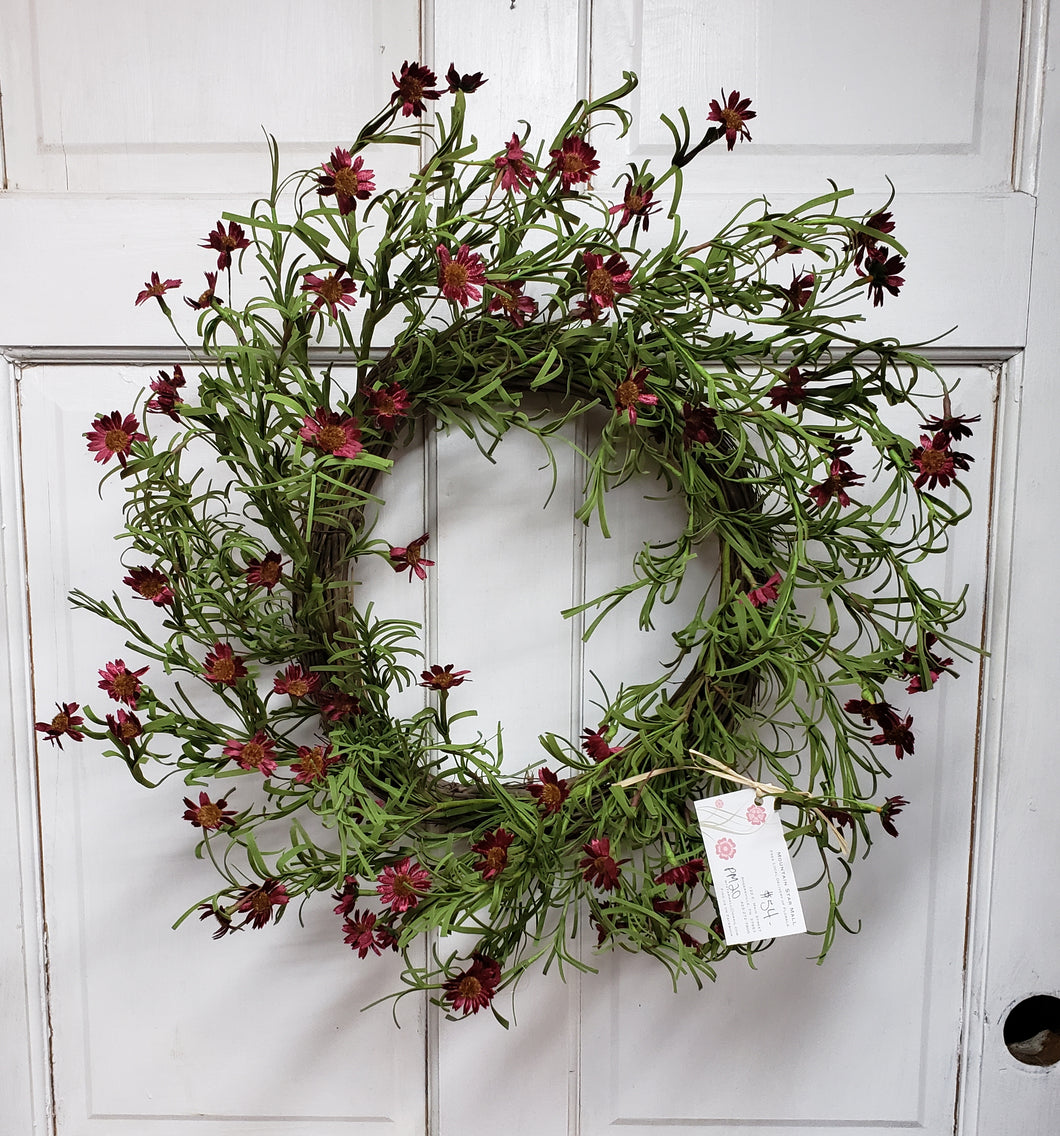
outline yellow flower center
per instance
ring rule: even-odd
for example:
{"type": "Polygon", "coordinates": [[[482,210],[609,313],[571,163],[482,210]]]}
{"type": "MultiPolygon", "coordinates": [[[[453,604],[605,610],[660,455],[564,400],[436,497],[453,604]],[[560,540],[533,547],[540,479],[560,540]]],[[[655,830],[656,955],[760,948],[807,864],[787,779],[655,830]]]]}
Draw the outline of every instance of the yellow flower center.
{"type": "Polygon", "coordinates": [[[721,111],[721,120],[726,130],[739,131],[743,123],[743,117],[736,109],[726,108],[721,111]]]}
{"type": "Polygon", "coordinates": [[[324,769],[323,755],[321,747],[314,747],[310,752],[301,758],[300,765],[303,773],[307,774],[311,779],[315,779],[323,775],[324,769]]]}
{"type": "Polygon", "coordinates": [[[113,453],[120,453],[125,451],[128,447],[130,443],[130,437],[124,430],[117,428],[112,428],[106,432],[105,439],[105,446],[113,453]]]}
{"type": "Polygon", "coordinates": [[[279,581],[281,574],[281,565],[279,561],[271,560],[267,560],[262,563],[258,573],[259,577],[263,584],[268,585],[274,585],[279,581]]]}
{"type": "Polygon", "coordinates": [[[212,667],[212,674],[215,680],[225,683],[234,681],[235,675],[235,663],[233,659],[229,657],[220,657],[214,663],[212,667]]]}
{"type": "Polygon", "coordinates": [[[466,975],[461,980],[457,988],[460,996],[465,999],[475,1001],[482,994],[483,988],[481,983],[478,979],[471,975],[466,975]]]}
{"type": "Polygon", "coordinates": [[[468,271],[466,266],[456,261],[452,261],[444,267],[443,278],[445,288],[457,291],[462,291],[468,281],[468,271]]]}
{"type": "Polygon", "coordinates": [[[315,291],[327,302],[331,304],[339,302],[343,297],[344,293],[342,284],[339,278],[336,274],[332,273],[322,281],[315,291]]]}
{"type": "Polygon", "coordinates": [[[921,455],[920,461],[923,472],[927,473],[936,474],[943,470],[946,464],[948,457],[947,451],[941,450],[937,450],[930,448],[925,448],[921,455]]]}
{"type": "Polygon", "coordinates": [[[56,715],[52,720],[51,725],[52,729],[59,732],[65,732],[69,726],[69,717],[65,712],[56,715]]]}
{"type": "Polygon", "coordinates": [[[215,803],[209,803],[204,805],[199,806],[196,812],[197,818],[202,828],[209,829],[214,829],[219,827],[222,820],[222,811],[215,803]]]}
{"type": "Polygon", "coordinates": [[[120,724],[119,729],[119,733],[122,741],[129,741],[137,737],[140,731],[137,725],[133,722],[127,719],[120,724]]]}
{"type": "Polygon", "coordinates": [[[148,599],[153,599],[162,593],[165,586],[161,579],[155,576],[143,580],[138,589],[141,596],[148,599]]]}
{"type": "Polygon", "coordinates": [[[265,756],[265,749],[258,743],[252,741],[245,744],[242,750],[242,761],[244,765],[254,768],[257,768],[262,760],[265,756]]]}
{"type": "Polygon", "coordinates": [[[625,200],[625,207],[632,213],[636,213],[643,207],[644,199],[642,195],[637,193],[629,193],[625,200]]]}
{"type": "Polygon", "coordinates": [[[563,171],[572,174],[581,172],[587,170],[587,164],[583,158],[578,154],[573,152],[566,152],[561,155],[561,167],[563,171]]]}
{"type": "Polygon", "coordinates": [[[267,893],[263,891],[259,890],[253,896],[250,903],[250,910],[255,914],[260,915],[269,913],[271,909],[271,902],[267,893]]]}
{"type": "Polygon", "coordinates": [[[126,700],[131,697],[135,696],[137,687],[137,678],[132,674],[127,672],[123,672],[112,679],[111,683],[115,698],[119,700],[126,700]]]}
{"type": "Polygon", "coordinates": [[[486,862],[488,870],[492,872],[499,872],[506,866],[507,860],[507,850],[501,847],[491,847],[486,853],[486,862]]]}
{"type": "Polygon", "coordinates": [[[341,167],[334,175],[334,184],[337,191],[348,196],[355,196],[360,189],[360,179],[357,173],[349,167],[341,167]]]}
{"type": "Polygon", "coordinates": [[[557,784],[547,783],[543,786],[540,800],[548,807],[558,807],[562,802],[562,793],[560,788],[557,784]]]}
{"type": "Polygon", "coordinates": [[[598,297],[601,302],[613,300],[614,296],[614,289],[612,276],[604,267],[598,267],[591,272],[588,279],[588,291],[591,296],[598,297]]]}
{"type": "Polygon", "coordinates": [[[616,393],[617,404],[622,408],[626,409],[637,403],[639,397],[640,391],[635,381],[628,379],[618,386],[616,393]]]}
{"type": "Polygon", "coordinates": [[[309,692],[309,687],[306,679],[298,678],[288,683],[287,688],[287,692],[290,697],[295,698],[305,697],[309,692]]]}
{"type": "Polygon", "coordinates": [[[405,898],[413,897],[415,894],[415,889],[408,875],[404,873],[400,873],[395,876],[392,886],[392,889],[395,895],[405,898]]]}
{"type": "Polygon", "coordinates": [[[321,428],[317,436],[317,444],[323,450],[330,453],[334,453],[346,444],[346,434],[344,429],[337,424],[330,424],[321,428]]]}

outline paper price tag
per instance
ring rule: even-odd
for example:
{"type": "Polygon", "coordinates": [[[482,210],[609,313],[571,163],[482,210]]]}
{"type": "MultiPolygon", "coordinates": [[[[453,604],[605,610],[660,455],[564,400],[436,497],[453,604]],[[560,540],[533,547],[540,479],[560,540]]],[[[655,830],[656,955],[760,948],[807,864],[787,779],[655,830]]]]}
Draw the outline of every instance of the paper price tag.
{"type": "Polygon", "coordinates": [[[726,943],[734,945],[805,932],[806,926],[791,860],[779,814],[768,799],[760,805],[755,803],[755,789],[745,789],[695,802],[695,808],[703,835],[726,943]]]}

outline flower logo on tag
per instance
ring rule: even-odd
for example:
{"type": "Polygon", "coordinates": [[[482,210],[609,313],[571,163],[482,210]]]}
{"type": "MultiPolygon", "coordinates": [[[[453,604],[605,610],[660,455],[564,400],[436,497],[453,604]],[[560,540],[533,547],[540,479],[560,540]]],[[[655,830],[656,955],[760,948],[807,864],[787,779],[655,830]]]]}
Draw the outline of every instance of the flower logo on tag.
{"type": "Polygon", "coordinates": [[[715,808],[720,809],[724,808],[724,804],[723,799],[719,798],[714,801],[715,808]]]}
{"type": "Polygon", "coordinates": [[[767,812],[763,806],[755,804],[751,804],[746,811],[746,817],[750,824],[757,826],[765,823],[767,819],[767,812]]]}
{"type": "Polygon", "coordinates": [[[734,841],[726,837],[718,840],[715,845],[715,853],[721,860],[730,860],[735,856],[736,850],[736,845],[734,841]]]}

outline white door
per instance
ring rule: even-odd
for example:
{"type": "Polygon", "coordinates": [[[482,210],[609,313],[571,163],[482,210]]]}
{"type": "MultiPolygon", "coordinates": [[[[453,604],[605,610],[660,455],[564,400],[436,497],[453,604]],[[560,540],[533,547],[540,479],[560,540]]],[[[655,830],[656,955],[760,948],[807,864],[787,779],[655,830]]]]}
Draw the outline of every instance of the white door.
{"type": "MultiPolygon", "coordinates": [[[[0,899],[17,918],[0,925],[0,1132],[92,1136],[304,1136],[340,1132],[475,1136],[500,1130],[536,1136],[658,1129],[870,1134],[902,1127],[970,1134],[1051,1131],[1060,1121],[1060,1072],[1017,1062],[1003,1044],[1004,1017],[1024,997],[1060,994],[1056,801],[1060,786],[1049,745],[1056,631],[1051,602],[1060,497],[1051,488],[1056,341],[1060,91],[1046,67],[1045,1],[896,0],[883,11],[843,0],[725,4],[692,0],[465,0],[145,5],[0,0],[5,193],[0,199],[0,342],[6,358],[0,420],[0,618],[7,643],[0,700],[0,899]],[[687,223],[705,237],[745,199],[764,192],[778,207],[821,192],[829,176],[870,204],[896,182],[894,211],[910,253],[907,287],[862,332],[917,340],[958,329],[926,353],[961,381],[961,410],[983,417],[970,484],[978,505],[941,572],[948,588],[970,583],[967,639],[984,638],[993,655],[979,676],[971,665],[921,713],[917,759],[905,761],[893,788],[912,800],[899,840],[875,847],[848,905],[865,923],[816,968],[814,942],[788,938],[760,957],[756,974],[730,958],[714,988],[677,992],[651,961],[584,952],[599,974],[533,977],[518,990],[510,1033],[484,1015],[453,1025],[416,1000],[359,1013],[397,983],[396,964],[351,955],[324,901],[272,931],[213,942],[194,919],[173,933],[168,924],[212,885],[180,823],[182,785],[146,792],[88,746],[36,747],[32,728],[123,651],[121,635],[65,604],[70,588],[109,594],[117,567],[118,493],[99,494],[82,436],[94,414],[124,405],[178,355],[163,323],[131,303],[149,272],[200,280],[200,240],[224,210],[255,195],[267,176],[259,123],[278,136],[287,169],[316,164],[370,113],[404,58],[489,75],[471,105],[482,147],[493,150],[520,118],[551,124],[584,92],[611,89],[624,68],[639,72],[638,129],[602,155],[613,168],[665,152],[657,114],[682,104],[700,116],[723,85],[755,97],[754,144],[706,155],[687,181],[687,223]]],[[[590,701],[589,668],[609,684],[657,660],[661,648],[620,617],[582,648],[558,612],[624,570],[650,527],[667,521],[630,485],[613,507],[631,536],[604,542],[571,522],[580,480],[571,459],[545,512],[550,480],[526,439],[507,438],[492,468],[458,438],[440,438],[401,458],[389,506],[402,531],[436,531],[439,567],[423,597],[431,652],[473,670],[479,716],[504,720],[513,766],[528,765],[540,729],[578,735],[590,701]],[[480,605],[495,612],[487,631],[470,614],[480,605]],[[533,563],[533,590],[517,579],[533,563]]],[[[401,153],[377,164],[377,180],[401,177],[401,153]]]]}

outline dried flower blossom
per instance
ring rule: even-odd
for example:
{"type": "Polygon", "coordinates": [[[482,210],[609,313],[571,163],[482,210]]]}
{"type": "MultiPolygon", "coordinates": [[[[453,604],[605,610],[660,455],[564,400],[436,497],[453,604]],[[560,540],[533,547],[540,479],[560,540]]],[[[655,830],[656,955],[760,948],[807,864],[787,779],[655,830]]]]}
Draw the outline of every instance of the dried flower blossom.
{"type": "Polygon", "coordinates": [[[445,297],[452,302],[466,308],[470,301],[482,299],[481,288],[476,286],[486,283],[484,264],[478,255],[471,253],[468,244],[460,245],[454,258],[444,244],[440,244],[435,248],[439,261],[438,285],[445,297]]]}
{"type": "Polygon", "coordinates": [[[116,717],[110,714],[106,715],[106,721],[111,734],[115,741],[124,748],[132,741],[143,733],[142,725],[134,713],[129,713],[122,709],[118,709],[116,717]]]}
{"type": "Polygon", "coordinates": [[[279,918],[280,911],[273,913],[274,907],[281,910],[289,901],[286,886],[275,879],[267,879],[258,887],[248,887],[243,890],[237,910],[248,913],[242,924],[250,923],[256,929],[262,928],[274,918],[279,918]]]}
{"type": "Polygon", "coordinates": [[[917,469],[918,475],[913,484],[919,490],[926,485],[930,490],[940,485],[945,489],[955,477],[958,469],[967,470],[973,458],[968,455],[950,450],[950,434],[940,431],[931,438],[921,435],[921,446],[913,450],[910,459],[911,465],[917,469]]]}
{"type": "Polygon", "coordinates": [[[401,420],[407,417],[411,406],[409,392],[395,382],[384,388],[373,389],[368,395],[368,412],[372,417],[377,427],[382,430],[394,430],[401,420]]]}
{"type": "Polygon", "coordinates": [[[751,104],[751,98],[740,99],[740,91],[731,91],[727,98],[723,88],[721,94],[721,104],[716,99],[709,102],[710,111],[706,120],[720,123],[723,128],[729,152],[733,149],[738,136],[744,140],[751,141],[751,136],[746,127],[746,122],[756,117],[756,112],[748,110],[751,104]]]}
{"type": "Polygon", "coordinates": [[[376,929],[377,916],[373,911],[355,911],[343,922],[344,941],[357,951],[359,957],[364,958],[371,952],[378,956],[390,944],[394,936],[381,934],[382,928],[376,929]]]}
{"type": "Polygon", "coordinates": [[[448,93],[455,93],[459,91],[466,93],[473,93],[489,80],[483,79],[481,72],[461,75],[455,68],[455,64],[451,63],[446,73],[446,79],[448,83],[448,93]]]}
{"type": "Polygon", "coordinates": [[[123,578],[123,583],[129,586],[141,597],[150,601],[157,606],[164,606],[172,603],[175,597],[167,576],[159,570],[150,568],[146,566],[141,566],[130,569],[130,575],[123,578]]]}
{"type": "Polygon", "coordinates": [[[337,721],[362,714],[362,709],[358,699],[334,686],[329,685],[321,690],[315,697],[315,701],[323,718],[328,721],[337,721]]]}
{"type": "Polygon", "coordinates": [[[785,301],[784,312],[801,310],[809,301],[812,295],[815,282],[815,276],[811,271],[800,276],[797,271],[793,270],[792,281],[786,289],[781,289],[785,301]]]}
{"type": "Polygon", "coordinates": [[[704,870],[704,861],[702,857],[696,857],[666,870],[655,878],[655,883],[676,886],[681,889],[695,884],[704,870]]]}
{"type": "Polygon", "coordinates": [[[234,760],[239,767],[245,770],[257,770],[264,777],[269,777],[277,768],[275,757],[275,742],[262,731],[257,731],[250,740],[243,743],[231,738],[227,740],[223,752],[225,757],[234,760]]]}
{"type": "Polygon", "coordinates": [[[335,914],[346,917],[355,909],[359,896],[359,892],[356,877],[352,875],[345,875],[342,889],[333,893],[332,898],[338,901],[333,910],[335,914]]]}
{"type": "Polygon", "coordinates": [[[775,602],[778,597],[778,586],[782,579],[780,573],[773,573],[766,582],[751,590],[747,594],[747,598],[751,605],[757,608],[775,602]]]}
{"type": "Polygon", "coordinates": [[[315,297],[309,308],[316,313],[322,306],[327,305],[332,319],[338,319],[338,307],[349,308],[355,304],[356,283],[351,279],[345,278],[341,269],[336,272],[329,273],[324,279],[307,272],[300,291],[313,293],[315,297]]]}
{"type": "Polygon", "coordinates": [[[485,833],[482,838],[471,846],[471,851],[483,858],[473,865],[474,870],[480,872],[484,880],[491,880],[500,874],[508,864],[508,849],[515,837],[500,826],[495,831],[485,833]]]}
{"type": "Polygon", "coordinates": [[[434,565],[435,561],[424,558],[421,553],[423,547],[429,539],[429,534],[425,532],[422,536],[403,547],[392,546],[389,550],[389,559],[395,572],[400,572],[407,568],[409,569],[409,580],[411,581],[414,573],[421,580],[426,578],[426,568],[434,565]]]}
{"type": "Polygon", "coordinates": [[[82,435],[88,439],[88,450],[95,453],[95,461],[104,464],[116,455],[120,464],[125,468],[133,443],[147,441],[147,436],[139,431],[139,420],[131,414],[122,417],[120,411],[114,411],[109,415],[102,415],[93,422],[91,430],[82,435]]]}
{"type": "Polygon", "coordinates": [[[62,737],[68,737],[72,740],[79,742],[84,740],[84,734],[77,728],[84,724],[84,718],[76,714],[80,704],[56,703],[57,713],[50,722],[35,722],[35,731],[45,733],[45,740],[58,745],[62,749],[62,737]]]}
{"type": "Polygon", "coordinates": [[[273,691],[278,694],[287,694],[293,701],[310,696],[319,688],[321,680],[319,675],[307,672],[300,663],[290,663],[283,673],[277,673],[274,679],[273,691]]]}
{"type": "Polygon", "coordinates": [[[337,147],[331,155],[330,164],[322,164],[323,173],[318,175],[317,190],[320,196],[335,195],[340,215],[347,215],[355,210],[357,200],[367,200],[375,188],[373,170],[364,168],[363,158],[359,155],[352,159],[349,151],[337,147]]]}
{"type": "Polygon", "coordinates": [[[162,282],[157,272],[152,272],[150,281],[145,283],[144,288],[137,296],[134,306],[138,306],[149,298],[156,298],[164,311],[169,311],[164,299],[164,292],[179,287],[183,281],[179,279],[168,279],[162,282]]]}
{"type": "Polygon", "coordinates": [[[849,713],[861,716],[864,723],[876,722],[882,732],[869,739],[874,746],[893,745],[897,759],[901,760],[905,753],[914,754],[914,737],[911,730],[913,720],[911,716],[902,719],[895,709],[886,702],[873,703],[863,699],[847,701],[844,708],[849,713]]]}
{"type": "Polygon", "coordinates": [[[519,328],[524,327],[526,318],[533,319],[538,310],[537,302],[531,297],[523,295],[523,286],[514,282],[491,284],[495,291],[490,299],[487,310],[491,314],[503,312],[514,327],[519,328]]]}
{"type": "Polygon", "coordinates": [[[909,801],[900,796],[886,798],[884,805],[880,807],[880,816],[883,828],[891,836],[897,838],[898,832],[893,822],[893,818],[909,805],[909,801]]]}
{"type": "Polygon", "coordinates": [[[695,444],[707,445],[716,443],[721,435],[715,423],[717,410],[708,406],[693,407],[686,401],[683,405],[683,414],[684,420],[682,440],[686,449],[695,444]]]}
{"type": "Polygon", "coordinates": [[[150,667],[145,667],[135,671],[128,670],[123,660],[119,659],[108,663],[98,672],[101,678],[98,687],[103,690],[115,701],[124,703],[134,710],[137,709],[137,700],[142,687],[140,678],[150,667]]]}
{"type": "Polygon", "coordinates": [[[430,688],[443,691],[462,684],[466,681],[463,676],[470,674],[469,670],[452,671],[454,664],[447,664],[443,667],[436,664],[421,673],[422,680],[419,685],[430,688]]]}
{"type": "Polygon", "coordinates": [[[395,913],[399,914],[418,905],[421,893],[431,889],[431,879],[427,870],[412,862],[411,858],[406,857],[396,865],[386,866],[377,878],[377,893],[385,904],[395,913]]]}
{"type": "Polygon", "coordinates": [[[562,141],[560,149],[549,151],[553,162],[549,169],[550,174],[559,176],[563,191],[570,191],[575,184],[588,184],[594,172],[598,170],[600,164],[596,159],[596,150],[578,135],[569,135],[562,141]]]}
{"type": "Polygon", "coordinates": [[[204,274],[208,287],[196,299],[186,296],[184,298],[185,303],[194,310],[203,310],[212,306],[214,302],[217,277],[217,272],[206,272],[204,274]]]}
{"type": "Polygon", "coordinates": [[[249,561],[244,570],[244,575],[248,585],[252,588],[264,587],[270,595],[283,576],[282,559],[279,553],[269,550],[262,559],[254,559],[249,561]]]}
{"type": "Polygon", "coordinates": [[[905,269],[905,261],[897,254],[887,257],[887,250],[882,247],[865,251],[864,272],[860,267],[856,269],[858,275],[863,276],[873,301],[873,306],[882,306],[884,289],[896,297],[905,282],[904,277],[900,275],[905,269]]]}
{"type": "Polygon", "coordinates": [[[802,376],[798,367],[792,367],[785,373],[786,382],[772,387],[769,392],[770,403],[774,408],[778,407],[783,411],[787,410],[789,403],[794,404],[801,403],[806,396],[805,385],[806,377],[802,376]]]}
{"type": "Polygon", "coordinates": [[[308,784],[325,779],[331,766],[335,765],[339,760],[339,756],[333,753],[332,745],[304,746],[299,747],[297,753],[298,761],[290,766],[291,771],[296,774],[293,782],[301,784],[308,784]]]}
{"type": "Polygon", "coordinates": [[[234,925],[230,916],[222,910],[216,909],[209,903],[200,904],[197,909],[203,913],[199,916],[200,922],[213,917],[219,925],[212,933],[212,938],[216,940],[243,928],[234,925]]]}
{"type": "Polygon", "coordinates": [[[159,376],[150,382],[154,397],[146,403],[145,411],[165,414],[176,423],[180,420],[176,408],[185,402],[178,390],[186,385],[181,366],[174,365],[172,379],[166,371],[159,371],[159,376]]]}
{"type": "Polygon", "coordinates": [[[485,956],[475,955],[471,966],[459,974],[444,983],[445,997],[454,1011],[461,1011],[463,1016],[476,1013],[489,1005],[495,996],[502,974],[500,966],[496,961],[485,956]]]}
{"type": "Polygon", "coordinates": [[[853,233],[850,249],[853,253],[853,261],[855,268],[860,267],[866,254],[874,253],[878,248],[877,239],[873,233],[888,234],[892,232],[895,226],[890,212],[880,211],[868,218],[865,222],[865,228],[872,230],[871,233],[853,233]]]}
{"type": "Polygon", "coordinates": [[[208,681],[232,687],[249,673],[240,657],[235,655],[230,644],[215,642],[204,660],[204,676],[208,681]]]}
{"type": "Polygon", "coordinates": [[[829,475],[824,481],[811,488],[808,492],[819,508],[824,509],[834,496],[841,507],[849,506],[851,501],[845,490],[849,487],[857,487],[863,483],[863,476],[854,472],[846,462],[835,458],[831,463],[829,475]]]}
{"type": "Polygon", "coordinates": [[[187,807],[182,819],[188,820],[193,826],[208,830],[217,830],[226,825],[230,826],[234,824],[235,812],[227,809],[227,798],[213,802],[206,791],[200,791],[198,805],[190,798],[184,797],[184,803],[187,807]]]}
{"type": "Polygon", "coordinates": [[[536,179],[536,173],[529,163],[517,134],[513,134],[506,146],[505,153],[494,158],[494,164],[498,172],[497,178],[501,189],[519,192],[522,188],[531,186],[536,179]]]}
{"type": "Polygon", "coordinates": [[[645,231],[649,228],[650,216],[661,208],[660,204],[653,201],[653,193],[650,187],[651,181],[635,184],[632,177],[628,176],[622,202],[608,209],[611,214],[622,213],[617,229],[620,230],[634,218],[642,220],[645,231]]]}
{"type": "Polygon", "coordinates": [[[583,879],[592,883],[603,890],[614,890],[618,885],[620,874],[620,867],[610,854],[610,840],[606,837],[591,839],[582,849],[585,855],[579,862],[578,867],[583,869],[583,879]]]}
{"type": "Polygon", "coordinates": [[[613,306],[617,297],[623,295],[628,295],[632,290],[631,283],[632,271],[625,260],[617,253],[613,254],[605,261],[601,255],[585,251],[582,255],[585,267],[586,279],[585,289],[587,299],[601,308],[609,308],[613,306]]]}
{"type": "MultiPolygon", "coordinates": [[[[920,670],[920,655],[915,646],[904,650],[900,665],[902,674],[912,676],[905,690],[910,694],[924,691],[920,670]]],[[[943,659],[932,653],[931,649],[938,640],[934,634],[928,632],[924,641],[924,653],[926,657],[931,687],[935,684],[947,668],[952,666],[954,661],[952,657],[943,659]]]]}
{"type": "Polygon", "coordinates": [[[529,793],[537,800],[538,804],[546,814],[554,814],[559,813],[570,792],[568,781],[564,779],[559,779],[555,773],[547,767],[542,767],[537,771],[538,783],[530,781],[527,786],[529,793]]]}
{"type": "Polygon", "coordinates": [[[216,228],[209,233],[200,247],[213,249],[218,252],[217,266],[218,270],[229,269],[232,263],[232,253],[248,247],[251,242],[245,235],[244,228],[234,221],[229,222],[227,233],[221,220],[216,223],[216,228]]]}
{"type": "Polygon", "coordinates": [[[328,411],[322,407],[317,407],[312,416],[307,415],[303,417],[303,426],[299,432],[299,436],[322,453],[335,457],[353,458],[362,452],[363,446],[360,440],[361,436],[357,419],[349,416],[340,417],[338,413],[328,411]]]}
{"type": "Polygon", "coordinates": [[[635,372],[631,366],[623,382],[617,385],[615,392],[615,408],[618,415],[626,411],[630,425],[637,422],[637,405],[657,405],[658,395],[646,392],[645,387],[649,372],[647,368],[641,368],[635,372]]]}
{"type": "Polygon", "coordinates": [[[980,416],[969,417],[963,416],[953,416],[947,414],[943,419],[933,415],[926,423],[921,423],[920,428],[933,434],[943,434],[951,440],[959,440],[964,437],[971,437],[973,432],[969,426],[980,421],[980,416]]]}
{"type": "Polygon", "coordinates": [[[582,749],[596,762],[601,762],[614,755],[623,751],[624,747],[620,746],[612,747],[609,743],[609,739],[603,726],[595,731],[588,728],[583,730],[583,739],[581,745],[582,749]]]}
{"type": "Polygon", "coordinates": [[[433,88],[438,79],[434,72],[418,63],[409,64],[406,60],[402,65],[400,78],[392,73],[393,82],[397,88],[390,98],[393,103],[401,103],[402,115],[421,117],[426,108],[424,100],[437,100],[443,92],[433,88]]]}

